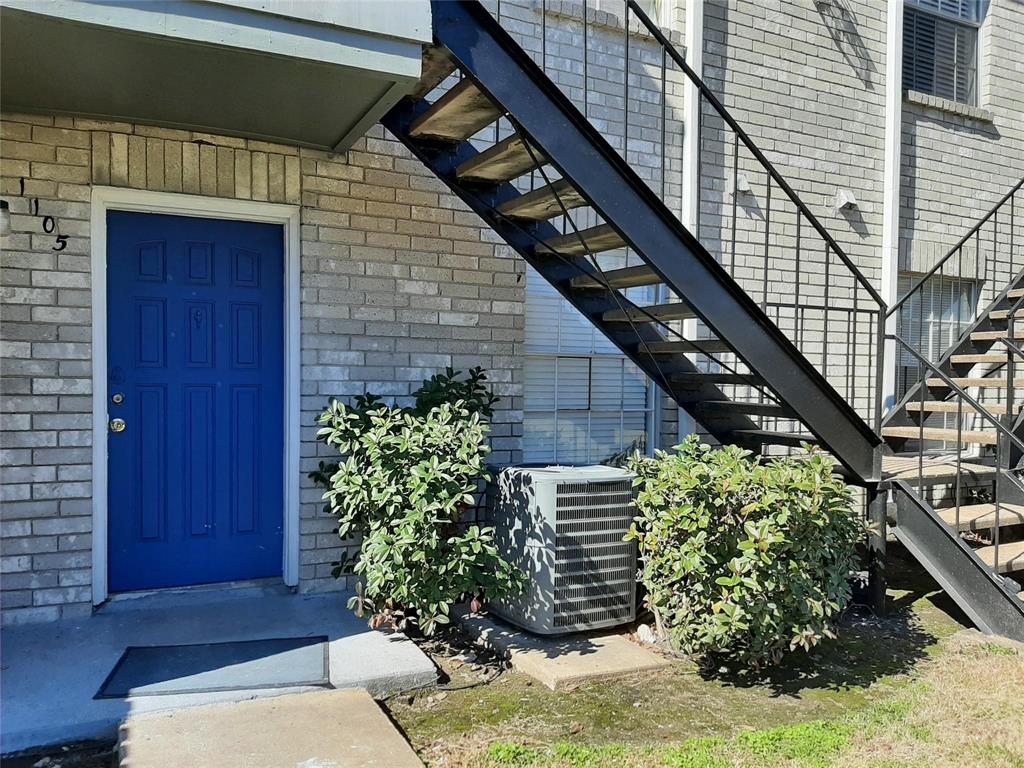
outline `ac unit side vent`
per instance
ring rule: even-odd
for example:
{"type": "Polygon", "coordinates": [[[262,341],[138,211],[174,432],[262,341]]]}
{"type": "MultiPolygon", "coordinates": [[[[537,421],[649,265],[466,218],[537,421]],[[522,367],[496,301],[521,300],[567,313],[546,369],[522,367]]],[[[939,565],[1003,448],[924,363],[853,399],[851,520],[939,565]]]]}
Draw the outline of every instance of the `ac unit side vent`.
{"type": "Polygon", "coordinates": [[[601,531],[623,531],[628,529],[632,518],[616,518],[612,519],[594,518],[589,520],[581,520],[569,522],[559,522],[556,526],[556,533],[561,535],[581,533],[586,534],[601,531]]]}
{"type": "Polygon", "coordinates": [[[583,559],[598,559],[614,557],[628,557],[635,560],[632,556],[635,546],[633,542],[624,542],[620,541],[616,543],[593,545],[568,544],[556,546],[556,560],[568,562],[583,559]]]}
{"type": "Polygon", "coordinates": [[[556,548],[560,551],[563,547],[605,545],[621,543],[626,529],[622,529],[621,531],[613,530],[609,532],[589,534],[561,535],[556,535],[556,548]]]}

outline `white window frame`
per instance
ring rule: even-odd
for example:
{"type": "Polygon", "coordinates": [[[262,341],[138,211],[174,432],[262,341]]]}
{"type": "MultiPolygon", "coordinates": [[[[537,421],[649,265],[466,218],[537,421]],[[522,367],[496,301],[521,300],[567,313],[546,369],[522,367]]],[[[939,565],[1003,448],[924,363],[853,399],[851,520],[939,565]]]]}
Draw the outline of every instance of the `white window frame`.
{"type": "Polygon", "coordinates": [[[979,106],[982,102],[983,51],[984,37],[982,32],[988,4],[986,0],[977,0],[979,9],[978,19],[968,19],[950,12],[921,5],[917,0],[903,0],[903,7],[902,11],[905,19],[907,10],[937,18],[962,27],[973,29],[976,35],[974,46],[974,86],[971,94],[972,98],[968,102],[932,92],[929,95],[970,106],[979,106]]]}
{"type": "MultiPolygon", "coordinates": [[[[555,393],[554,408],[550,410],[544,409],[527,409],[524,397],[524,425],[528,414],[553,414],[555,427],[554,432],[555,441],[552,450],[552,464],[556,465],[560,463],[558,455],[558,418],[561,413],[588,414],[588,437],[592,428],[591,418],[595,411],[591,408],[559,408],[557,403],[558,381],[558,372],[557,361],[565,359],[586,360],[590,361],[599,360],[619,360],[635,365],[625,354],[599,353],[583,354],[579,353],[527,352],[524,356],[526,365],[531,360],[556,360],[554,385],[555,393]]],[[[645,413],[645,455],[652,455],[655,448],[654,442],[657,436],[658,410],[657,388],[652,380],[638,367],[646,382],[646,406],[641,409],[623,409],[621,413],[645,413]]],[[[587,463],[597,463],[589,455],[587,463]]],[[[524,363],[524,381],[527,374],[524,363]]],[[[599,415],[604,412],[596,411],[599,415]]]]}

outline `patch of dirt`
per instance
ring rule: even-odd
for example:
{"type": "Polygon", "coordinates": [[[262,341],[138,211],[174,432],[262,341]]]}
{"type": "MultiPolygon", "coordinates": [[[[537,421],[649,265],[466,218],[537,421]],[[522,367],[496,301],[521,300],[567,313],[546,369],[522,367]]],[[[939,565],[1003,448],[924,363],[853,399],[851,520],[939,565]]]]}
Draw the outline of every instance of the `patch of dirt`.
{"type": "Polygon", "coordinates": [[[79,742],[42,749],[31,750],[3,756],[3,768],[117,768],[116,742],[112,741],[97,741],[79,742]]]}

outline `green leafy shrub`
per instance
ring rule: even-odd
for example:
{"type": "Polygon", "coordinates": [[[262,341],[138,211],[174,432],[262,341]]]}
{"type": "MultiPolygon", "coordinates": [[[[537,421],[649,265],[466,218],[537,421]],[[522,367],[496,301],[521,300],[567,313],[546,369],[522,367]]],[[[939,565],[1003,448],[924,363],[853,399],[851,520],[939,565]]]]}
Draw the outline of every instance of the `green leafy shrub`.
{"type": "Polygon", "coordinates": [[[480,483],[489,480],[485,467],[489,415],[496,398],[486,389],[484,372],[477,367],[464,379],[451,369],[424,382],[415,395],[415,405],[408,408],[384,405],[377,395],[356,396],[353,406],[332,399],[319,419],[318,439],[340,452],[339,463],[322,463],[310,476],[325,488],[326,509],[338,519],[338,535],[343,539],[362,536],[362,545],[353,563],[338,563],[334,575],[349,571],[361,578],[349,606],[361,616],[369,612],[372,627],[389,623],[403,630],[414,624],[427,634],[448,621],[450,607],[460,602],[502,596],[518,588],[518,577],[496,549],[493,528],[461,523],[464,513],[473,505],[480,483]]]}
{"type": "Polygon", "coordinates": [[[755,667],[778,662],[787,650],[810,649],[824,638],[833,637],[832,624],[850,600],[849,574],[857,564],[856,548],[865,535],[865,527],[853,507],[850,489],[833,474],[833,463],[821,453],[813,452],[803,459],[781,458],[755,461],[749,452],[731,445],[715,451],[692,435],[672,453],[659,451],[654,458],[634,456],[629,467],[636,475],[638,514],[627,537],[638,542],[642,565],[640,579],[660,630],[683,652],[727,658],[755,667]]]}

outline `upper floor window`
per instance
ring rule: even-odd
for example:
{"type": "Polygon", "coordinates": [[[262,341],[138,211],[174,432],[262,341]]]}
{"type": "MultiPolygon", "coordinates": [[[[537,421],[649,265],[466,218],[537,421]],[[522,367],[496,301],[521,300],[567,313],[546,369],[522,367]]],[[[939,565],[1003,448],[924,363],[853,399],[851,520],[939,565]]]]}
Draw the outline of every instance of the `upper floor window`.
{"type": "Polygon", "coordinates": [[[979,28],[983,19],[986,0],[905,0],[903,52],[903,87],[974,106],[977,101],[978,53],[979,28]]]}
{"type": "MultiPolygon", "coordinates": [[[[661,10],[662,0],[637,0],[637,4],[655,24],[661,24],[661,10]]],[[[622,16],[625,12],[625,0],[590,0],[590,3],[599,10],[622,16]]]]}

